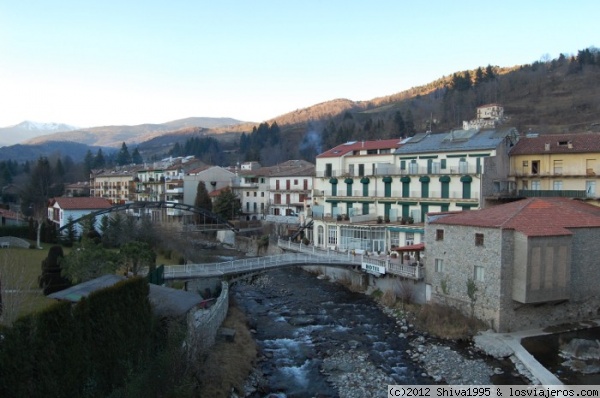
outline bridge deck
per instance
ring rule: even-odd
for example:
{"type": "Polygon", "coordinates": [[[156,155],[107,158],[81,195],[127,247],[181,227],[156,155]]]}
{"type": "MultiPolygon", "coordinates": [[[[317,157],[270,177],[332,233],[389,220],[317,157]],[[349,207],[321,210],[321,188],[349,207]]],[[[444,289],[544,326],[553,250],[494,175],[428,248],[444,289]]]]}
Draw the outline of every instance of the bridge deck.
{"type": "Polygon", "coordinates": [[[165,266],[164,271],[164,279],[187,279],[211,277],[217,277],[261,271],[269,269],[290,266],[302,266],[319,265],[343,267],[352,267],[359,266],[367,272],[380,276],[387,273],[415,280],[422,280],[425,274],[423,267],[407,265],[387,258],[371,257],[364,255],[355,255],[349,252],[345,253],[298,244],[287,241],[279,240],[277,245],[289,252],[285,254],[252,258],[248,258],[216,263],[179,265],[165,266]]]}

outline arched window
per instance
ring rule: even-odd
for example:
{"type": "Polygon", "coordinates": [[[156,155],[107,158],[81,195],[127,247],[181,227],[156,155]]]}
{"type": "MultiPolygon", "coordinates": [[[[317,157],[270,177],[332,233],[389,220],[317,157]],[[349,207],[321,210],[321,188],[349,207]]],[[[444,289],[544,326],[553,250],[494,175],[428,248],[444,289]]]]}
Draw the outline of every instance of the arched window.
{"type": "Polygon", "coordinates": [[[323,245],[324,231],[324,227],[322,226],[318,226],[317,231],[317,246],[319,246],[319,247],[323,245]]]}

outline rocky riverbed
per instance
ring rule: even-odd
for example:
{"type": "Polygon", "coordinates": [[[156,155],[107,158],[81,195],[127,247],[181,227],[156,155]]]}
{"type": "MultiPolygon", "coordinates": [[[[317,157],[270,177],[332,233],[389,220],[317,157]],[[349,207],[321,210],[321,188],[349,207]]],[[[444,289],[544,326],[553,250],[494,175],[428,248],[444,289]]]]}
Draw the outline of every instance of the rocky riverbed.
{"type": "MultiPolygon", "coordinates": [[[[416,330],[409,314],[402,314],[379,305],[375,305],[382,314],[376,317],[388,318],[385,328],[380,322],[376,332],[375,325],[368,325],[375,311],[371,306],[349,302],[344,293],[340,293],[340,307],[354,306],[350,312],[335,307],[333,302],[318,302],[318,297],[324,290],[327,295],[338,294],[338,290],[319,283],[331,283],[324,281],[312,282],[308,293],[297,292],[292,284],[302,278],[297,274],[289,278],[278,274],[279,282],[268,276],[255,281],[257,289],[243,298],[258,301],[261,316],[274,315],[277,323],[265,325],[267,331],[260,331],[261,325],[255,326],[265,341],[256,371],[248,381],[245,397],[340,397],[344,398],[387,397],[386,385],[399,384],[438,384],[469,385],[500,384],[529,384],[530,380],[520,374],[518,364],[504,359],[506,352],[496,352],[498,358],[493,357],[495,346],[486,346],[486,341],[459,343],[433,338],[423,331],[416,330]],[[284,339],[286,345],[293,345],[293,352],[302,351],[307,355],[306,363],[301,359],[296,363],[277,357],[283,349],[269,345],[276,341],[273,325],[287,331],[284,339]],[[286,384],[281,377],[274,383],[271,378],[280,371],[282,365],[296,384],[300,378],[300,387],[292,391],[273,387],[286,384]],[[333,322],[341,332],[324,331],[333,322]],[[312,307],[307,296],[317,298],[316,307],[312,307]],[[294,336],[301,336],[301,349],[293,340],[294,336]],[[324,323],[316,324],[308,319],[321,319],[324,323]],[[301,385],[311,385],[304,395],[301,385]],[[294,325],[299,319],[305,319],[304,325],[294,325]],[[311,383],[330,387],[316,388],[311,383]],[[301,310],[289,312],[292,306],[301,310]],[[266,296],[258,296],[260,289],[266,296]]],[[[361,301],[360,296],[353,295],[351,299],[361,301]]]]}

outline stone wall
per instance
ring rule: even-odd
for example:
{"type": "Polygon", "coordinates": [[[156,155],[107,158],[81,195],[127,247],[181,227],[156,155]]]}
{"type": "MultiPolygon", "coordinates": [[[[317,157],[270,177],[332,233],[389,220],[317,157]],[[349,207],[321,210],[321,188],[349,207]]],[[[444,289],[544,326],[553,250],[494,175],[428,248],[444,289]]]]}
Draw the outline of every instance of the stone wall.
{"type": "Polygon", "coordinates": [[[186,342],[189,358],[193,360],[210,348],[215,342],[218,331],[227,314],[229,303],[229,286],[227,282],[222,282],[221,287],[221,293],[212,306],[207,309],[198,308],[189,312],[187,316],[188,334],[186,342]]]}

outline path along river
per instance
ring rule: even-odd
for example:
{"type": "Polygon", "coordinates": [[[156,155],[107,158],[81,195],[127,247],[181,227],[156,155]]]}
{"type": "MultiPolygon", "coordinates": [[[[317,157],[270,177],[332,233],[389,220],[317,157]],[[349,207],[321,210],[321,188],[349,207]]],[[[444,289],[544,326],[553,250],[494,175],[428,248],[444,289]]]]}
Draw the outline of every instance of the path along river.
{"type": "MultiPolygon", "coordinates": [[[[387,384],[434,384],[431,369],[425,370],[422,363],[414,359],[433,355],[435,366],[443,368],[443,361],[455,361],[445,364],[446,371],[455,373],[460,377],[475,377],[468,368],[476,369],[473,373],[481,373],[484,381],[476,378],[456,379],[456,384],[489,384],[495,370],[481,359],[466,360],[442,344],[432,344],[420,337],[422,345],[403,337],[406,330],[394,318],[389,316],[368,296],[350,291],[338,284],[327,281],[299,269],[291,268],[271,271],[252,283],[236,285],[232,291],[236,303],[249,317],[260,351],[253,391],[248,397],[387,397],[387,384]]],[[[444,380],[454,381],[448,373],[444,380]]]]}

